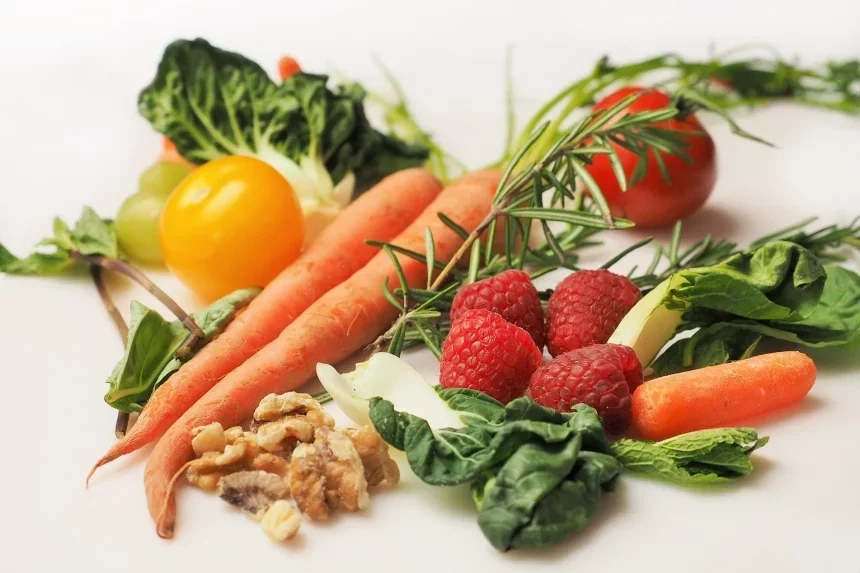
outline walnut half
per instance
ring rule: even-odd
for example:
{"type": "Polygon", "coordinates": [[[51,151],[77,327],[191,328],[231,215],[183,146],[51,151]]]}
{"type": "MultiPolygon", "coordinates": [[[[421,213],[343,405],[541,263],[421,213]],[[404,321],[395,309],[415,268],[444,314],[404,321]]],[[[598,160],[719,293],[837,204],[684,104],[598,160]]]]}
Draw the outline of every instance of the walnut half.
{"type": "Polygon", "coordinates": [[[288,477],[291,494],[302,512],[311,519],[319,521],[328,519],[329,509],[326,499],[326,471],[325,458],[316,444],[301,443],[294,450],[291,457],[288,477]]]}
{"type": "Polygon", "coordinates": [[[351,512],[365,509],[369,504],[368,484],[365,475],[361,459],[352,441],[346,434],[339,430],[320,428],[315,431],[315,444],[320,450],[325,460],[326,496],[330,508],[334,509],[340,506],[351,512]]]}
{"type": "Polygon", "coordinates": [[[400,473],[398,465],[389,455],[389,447],[372,425],[367,425],[359,428],[349,428],[344,430],[346,434],[352,441],[361,459],[368,486],[375,486],[384,483],[390,486],[396,485],[400,480],[400,473]]]}
{"type": "Polygon", "coordinates": [[[289,495],[289,490],[280,476],[262,471],[241,471],[224,476],[219,480],[217,488],[219,497],[228,503],[252,514],[256,519],[260,519],[265,511],[274,503],[285,498],[289,495]]]}

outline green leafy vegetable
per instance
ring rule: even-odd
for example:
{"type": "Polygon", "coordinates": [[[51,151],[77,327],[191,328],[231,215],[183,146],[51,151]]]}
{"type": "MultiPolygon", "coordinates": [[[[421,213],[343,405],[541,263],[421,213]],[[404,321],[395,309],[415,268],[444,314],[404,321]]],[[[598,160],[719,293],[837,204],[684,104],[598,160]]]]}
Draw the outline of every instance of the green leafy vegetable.
{"type": "Polygon", "coordinates": [[[623,319],[608,342],[632,346],[643,364],[651,364],[656,375],[664,375],[692,368],[718,364],[750,356],[763,335],[809,346],[843,345],[860,331],[860,277],[848,270],[837,266],[825,267],[815,254],[798,244],[780,240],[765,243],[750,251],[733,254],[720,263],[704,267],[679,270],[648,293],[623,319]],[[696,329],[693,336],[676,341],[654,361],[663,346],[678,333],[696,329]]]}
{"type": "Polygon", "coordinates": [[[260,158],[279,170],[289,181],[306,209],[321,202],[347,203],[353,194],[353,180],[363,189],[387,174],[411,166],[421,165],[428,158],[428,150],[420,145],[410,145],[373,129],[366,117],[363,105],[365,93],[360,86],[353,84],[332,90],[327,87],[328,77],[298,72],[280,84],[274,82],[261,66],[242,55],[217,48],[202,39],[173,41],[165,50],[153,82],[139,93],[139,111],[157,131],[167,136],[185,159],[197,164],[228,155],[248,155],[260,158]]]}
{"type": "Polygon", "coordinates": [[[691,432],[659,442],[654,442],[623,438],[612,444],[612,452],[626,470],[644,474],[683,485],[732,481],[749,474],[754,469],[749,457],[754,450],[764,446],[769,441],[767,437],[759,438],[757,432],[750,428],[722,428],[691,432]]]}
{"type": "MultiPolygon", "coordinates": [[[[652,366],[656,375],[670,374],[691,368],[698,368],[742,359],[751,355],[763,336],[811,347],[837,346],[851,341],[860,331],[860,276],[846,268],[833,265],[824,268],[826,279],[820,296],[806,298],[802,312],[790,313],[787,318],[768,320],[749,320],[753,317],[737,313],[735,317],[694,308],[684,317],[690,321],[688,327],[702,326],[691,338],[682,339],[669,346],[654,362],[652,366]],[[815,306],[810,309],[808,304],[815,299],[815,306]]],[[[746,306],[748,300],[738,306],[746,306]]],[[[803,302],[804,296],[796,299],[803,302]]]]}
{"type": "Polygon", "coordinates": [[[438,391],[452,409],[464,412],[462,428],[431,429],[425,420],[394,409],[390,401],[374,397],[370,404],[370,418],[382,438],[393,447],[405,451],[411,468],[426,484],[451,486],[470,483],[478,511],[478,523],[489,542],[501,551],[518,548],[546,546],[558,542],[585,526],[594,514],[602,491],[611,490],[621,467],[611,454],[606,436],[595,410],[582,404],[566,415],[541,406],[524,397],[504,405],[489,399],[482,399],[476,392],[456,389],[438,391]]]}
{"type": "Polygon", "coordinates": [[[190,335],[182,321],[166,321],[156,312],[135,301],[131,302],[131,318],[125,352],[108,379],[109,389],[104,399],[107,403],[118,410],[129,413],[141,410],[152,393],[208,342],[225,328],[234,317],[236,312],[247,305],[260,292],[260,288],[250,288],[236,291],[227,295],[201,311],[192,314],[193,318],[203,331],[202,343],[197,345],[187,354],[179,358],[175,356],[190,335]]]}
{"type": "Polygon", "coordinates": [[[100,218],[92,208],[85,206],[73,230],[59,218],[53,219],[53,236],[40,242],[39,246],[55,247],[52,252],[37,251],[24,258],[17,258],[2,245],[0,245],[0,272],[17,275],[50,275],[64,271],[74,262],[77,255],[110,257],[120,259],[121,253],[113,223],[114,222],[100,218]]]}

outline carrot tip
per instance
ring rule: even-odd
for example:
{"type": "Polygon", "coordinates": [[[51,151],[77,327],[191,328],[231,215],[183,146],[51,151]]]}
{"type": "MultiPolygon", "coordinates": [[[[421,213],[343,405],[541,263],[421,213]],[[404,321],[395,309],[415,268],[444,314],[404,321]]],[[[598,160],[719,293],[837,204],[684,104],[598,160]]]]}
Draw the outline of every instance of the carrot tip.
{"type": "Polygon", "coordinates": [[[91,469],[87,475],[86,480],[86,488],[88,489],[90,481],[95,472],[101,467],[105,464],[112,460],[106,457],[101,457],[98,461],[91,469]]]}
{"type": "Polygon", "coordinates": [[[156,520],[156,533],[163,539],[170,539],[174,536],[175,520],[175,511],[170,511],[170,507],[174,497],[173,491],[177,481],[187,470],[194,461],[194,459],[185,463],[172,477],[167,487],[164,500],[159,510],[156,520]]]}

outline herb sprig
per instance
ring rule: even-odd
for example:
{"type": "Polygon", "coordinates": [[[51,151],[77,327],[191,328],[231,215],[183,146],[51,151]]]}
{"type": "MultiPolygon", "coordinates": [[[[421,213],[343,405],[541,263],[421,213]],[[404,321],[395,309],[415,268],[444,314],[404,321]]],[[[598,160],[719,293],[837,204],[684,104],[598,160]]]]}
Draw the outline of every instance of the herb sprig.
{"type": "MultiPolygon", "coordinates": [[[[681,113],[678,106],[629,114],[619,120],[609,122],[641,95],[631,93],[609,109],[592,112],[568,129],[536,160],[520,169],[522,159],[532,152],[549,127],[548,122],[539,127],[509,161],[499,184],[487,216],[469,233],[441,214],[442,221],[463,238],[463,244],[448,262],[436,261],[431,235],[424,253],[406,250],[393,244],[376,243],[387,251],[398,271],[401,287],[392,294],[387,284],[383,286],[386,295],[402,314],[397,322],[377,340],[377,348],[387,341],[389,353],[399,354],[406,343],[422,340],[438,357],[445,331],[436,324],[458,287],[509,268],[535,267],[535,276],[560,268],[575,268],[575,251],[592,242],[591,237],[601,229],[628,229],[634,225],[626,219],[613,217],[596,181],[590,176],[586,167],[596,154],[606,154],[617,164],[617,153],[609,141],[624,141],[624,147],[636,151],[640,166],[631,176],[631,182],[644,175],[649,151],[656,150],[683,156],[687,142],[675,132],[657,124],[681,113]],[[428,271],[427,289],[413,289],[406,285],[395,252],[414,258],[426,264],[428,271]],[[533,248],[530,243],[535,227],[543,234],[543,241],[533,248]],[[469,264],[465,274],[457,269],[458,263],[468,255],[469,264]],[[503,248],[497,250],[497,238],[503,236],[503,248]]],[[[630,183],[620,166],[614,173],[623,189],[630,183]]]]}

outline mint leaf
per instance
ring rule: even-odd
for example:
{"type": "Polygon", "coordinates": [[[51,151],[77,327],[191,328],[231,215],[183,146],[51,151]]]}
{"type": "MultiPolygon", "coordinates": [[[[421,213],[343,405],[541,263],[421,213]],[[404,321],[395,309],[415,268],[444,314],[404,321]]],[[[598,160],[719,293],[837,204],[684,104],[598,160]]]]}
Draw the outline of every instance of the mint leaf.
{"type": "Polygon", "coordinates": [[[120,252],[117,237],[112,222],[104,220],[97,215],[94,210],[86,205],[71,235],[71,242],[75,250],[85,255],[98,255],[111,258],[120,258],[120,252]]]}
{"type": "Polygon", "coordinates": [[[159,314],[136,301],[131,301],[131,313],[126,351],[108,379],[109,389],[104,399],[108,404],[117,409],[128,413],[141,410],[144,404],[151,394],[156,380],[189,335],[181,323],[165,321],[159,314]]]}
{"type": "Polygon", "coordinates": [[[54,253],[45,253],[35,252],[22,259],[17,257],[0,244],[0,272],[12,275],[46,275],[59,273],[67,268],[72,261],[66,251],[58,251],[54,253]]]}
{"type": "Polygon", "coordinates": [[[735,480],[752,472],[754,468],[749,457],[752,452],[766,444],[767,438],[759,438],[756,431],[750,428],[721,428],[692,432],[659,442],[654,442],[624,438],[617,441],[612,445],[612,452],[625,469],[683,485],[725,482],[735,480]]]}
{"type": "Polygon", "coordinates": [[[129,334],[124,354],[108,379],[109,388],[104,400],[114,408],[127,412],[140,411],[156,389],[165,382],[186,362],[223,330],[232,321],[239,309],[246,307],[262,289],[256,288],[236,290],[204,309],[191,315],[204,333],[203,340],[181,359],[175,357],[176,350],[188,339],[189,333],[180,321],[167,322],[156,312],[136,301],[132,301],[129,334]]]}
{"type": "Polygon", "coordinates": [[[121,258],[121,252],[112,220],[102,220],[91,207],[84,207],[82,213],[73,230],[59,218],[54,219],[52,236],[37,243],[37,247],[53,247],[53,252],[36,251],[24,258],[18,258],[0,243],[0,272],[12,275],[46,275],[55,274],[65,270],[75,262],[72,256],[73,252],[89,255],[98,255],[110,258],[121,258]]]}

